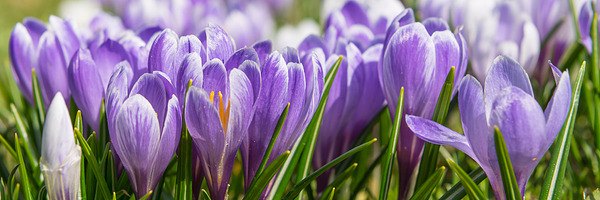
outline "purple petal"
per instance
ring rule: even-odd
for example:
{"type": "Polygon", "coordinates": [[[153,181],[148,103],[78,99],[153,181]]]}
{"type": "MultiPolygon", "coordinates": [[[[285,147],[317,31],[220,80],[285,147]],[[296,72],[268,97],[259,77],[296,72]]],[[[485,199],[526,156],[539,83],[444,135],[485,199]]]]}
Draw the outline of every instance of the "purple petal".
{"type": "Polygon", "coordinates": [[[288,115],[278,141],[273,150],[272,159],[291,148],[293,144],[300,135],[304,129],[304,123],[306,116],[310,113],[302,112],[305,105],[305,98],[301,98],[306,96],[306,83],[304,71],[302,65],[297,63],[289,63],[288,66],[288,95],[286,99],[290,104],[288,115]]]}
{"type": "Polygon", "coordinates": [[[287,64],[288,63],[300,63],[299,59],[299,55],[298,52],[295,48],[289,47],[285,47],[282,51],[281,53],[283,57],[287,64]]]}
{"type": "Polygon", "coordinates": [[[222,60],[214,59],[209,61],[204,64],[203,73],[204,79],[202,88],[208,92],[215,92],[215,96],[220,92],[222,93],[224,102],[228,101],[229,88],[228,77],[225,67],[221,61],[222,60]]]}
{"type": "Polygon", "coordinates": [[[78,107],[82,112],[83,119],[91,126],[94,131],[99,131],[99,113],[102,99],[104,99],[104,89],[102,86],[102,80],[96,67],[97,66],[92,58],[90,51],[86,49],[79,49],[74,56],[69,67],[69,83],[73,98],[78,107]]]}
{"type": "Polygon", "coordinates": [[[30,103],[33,102],[32,91],[31,70],[37,67],[37,63],[35,58],[36,50],[31,36],[27,29],[22,24],[18,23],[15,27],[11,34],[9,44],[9,51],[10,55],[11,63],[13,67],[13,71],[17,80],[18,85],[23,94],[30,103]]]}
{"type": "Polygon", "coordinates": [[[592,5],[591,1],[586,1],[581,8],[578,20],[579,22],[579,27],[578,27],[581,34],[581,39],[588,52],[592,52],[592,46],[591,35],[590,31],[592,23],[593,13],[592,5]]]}
{"type": "Polygon", "coordinates": [[[126,50],[117,42],[109,39],[104,42],[101,46],[95,49],[92,49],[92,53],[97,69],[102,81],[102,87],[106,88],[111,75],[115,68],[115,65],[121,61],[128,60],[128,56],[126,50]]]}
{"type": "Polygon", "coordinates": [[[426,141],[434,144],[443,145],[447,145],[451,146],[460,150],[472,158],[478,160],[474,153],[469,144],[466,137],[447,128],[433,121],[416,116],[406,115],[406,123],[413,132],[420,138],[426,141]]]}
{"type": "Polygon", "coordinates": [[[252,85],[253,96],[255,101],[260,91],[261,85],[262,79],[261,81],[261,76],[260,67],[258,63],[251,61],[247,60],[242,63],[238,68],[240,70],[247,76],[249,80],[252,85]]]}
{"type": "Polygon", "coordinates": [[[425,27],[418,23],[414,23],[402,27],[390,38],[389,44],[385,50],[381,67],[379,71],[380,78],[386,98],[391,110],[394,112],[401,86],[405,88],[405,112],[411,114],[429,118],[433,111],[437,99],[432,99],[430,93],[432,85],[432,79],[436,70],[435,63],[435,46],[425,27]]]}
{"type": "Polygon", "coordinates": [[[341,9],[341,12],[346,20],[348,26],[359,24],[370,26],[370,24],[369,19],[365,10],[358,2],[354,1],[347,1],[341,9]]]}
{"type": "Polygon", "coordinates": [[[496,94],[498,94],[502,90],[510,86],[514,86],[521,89],[526,93],[533,97],[533,90],[527,74],[523,68],[514,60],[508,57],[503,56],[499,56],[493,61],[492,65],[487,74],[484,91],[486,102],[486,112],[490,113],[489,112],[491,104],[488,101],[492,100],[496,94]]]}
{"type": "Polygon", "coordinates": [[[212,60],[213,58],[217,58],[224,61],[229,59],[230,56],[234,53],[235,47],[232,39],[220,26],[210,25],[201,33],[199,38],[205,46],[207,55],[207,60],[212,60]]]}
{"type": "MultiPolygon", "coordinates": [[[[572,92],[569,73],[563,73],[562,76],[555,73],[555,75],[557,86],[552,97],[545,111],[544,112],[546,120],[546,143],[545,150],[547,150],[554,141],[558,133],[562,129],[563,125],[568,113],[571,100],[571,96],[572,92]]],[[[554,71],[560,72],[555,66],[551,65],[554,71]]]]}
{"type": "Polygon", "coordinates": [[[407,8],[409,9],[404,9],[400,14],[393,19],[390,26],[388,27],[384,43],[384,52],[386,48],[387,50],[387,43],[388,45],[390,39],[395,32],[401,27],[412,23],[415,22],[415,19],[413,11],[411,8],[407,8]]]}
{"type": "Polygon", "coordinates": [[[267,40],[265,41],[259,42],[253,45],[253,47],[257,53],[260,61],[259,63],[264,63],[271,52],[272,50],[272,45],[271,41],[267,40]]]}
{"type": "Polygon", "coordinates": [[[29,17],[24,19],[23,24],[27,29],[32,39],[33,43],[34,44],[38,44],[39,40],[43,33],[47,31],[46,25],[41,21],[35,18],[31,18],[29,17]]]}
{"type": "MultiPolygon", "coordinates": [[[[437,99],[435,96],[438,96],[444,83],[446,77],[448,73],[453,66],[457,68],[460,67],[461,61],[461,51],[460,46],[457,41],[454,35],[449,31],[439,31],[433,33],[432,38],[435,45],[436,51],[436,76],[434,85],[432,93],[435,97],[431,97],[437,99]]],[[[462,78],[462,77],[455,76],[455,77],[462,78]]]]}
{"type": "Polygon", "coordinates": [[[112,146],[119,146],[115,149],[128,173],[134,190],[138,196],[144,195],[149,191],[153,189],[156,183],[160,177],[154,175],[151,169],[154,164],[156,155],[159,150],[159,146],[161,134],[158,120],[150,102],[140,95],[133,95],[124,102],[121,109],[117,115],[115,134],[111,135],[111,141],[114,141],[112,146]]]}
{"type": "Polygon", "coordinates": [[[67,76],[67,65],[63,55],[62,47],[52,32],[45,32],[40,40],[39,65],[39,76],[42,89],[42,94],[48,107],[49,101],[57,92],[61,92],[64,96],[66,102],[69,102],[70,94],[67,76]]]}
{"type": "Polygon", "coordinates": [[[162,80],[158,75],[148,73],[141,76],[136,82],[133,86],[129,94],[130,98],[137,94],[141,95],[150,102],[157,116],[161,126],[164,124],[164,119],[166,114],[168,101],[167,90],[162,80]]]}
{"type": "Polygon", "coordinates": [[[259,59],[257,52],[252,48],[246,47],[241,49],[240,49],[233,54],[227,61],[225,65],[225,66],[228,72],[229,71],[234,68],[238,68],[241,64],[247,60],[256,62],[256,63],[260,62],[259,59]]]}
{"type": "Polygon", "coordinates": [[[178,82],[176,86],[178,92],[178,96],[181,100],[185,98],[185,93],[187,89],[189,80],[192,80],[192,85],[201,88],[203,84],[203,72],[202,61],[200,57],[197,53],[189,53],[184,58],[178,73],[178,79],[177,77],[178,82]]]}
{"type": "Polygon", "coordinates": [[[444,20],[440,18],[429,18],[424,20],[423,19],[422,23],[425,27],[430,35],[432,35],[436,32],[439,32],[449,30],[449,27],[445,20],[444,20]]]}
{"type": "MultiPolygon", "coordinates": [[[[494,125],[499,127],[503,134],[519,186],[523,190],[533,170],[545,152],[546,138],[545,123],[545,118],[542,109],[534,98],[519,88],[513,86],[509,86],[499,92],[491,102],[492,106],[489,120],[490,125],[494,125]]],[[[488,146],[490,152],[495,151],[494,145],[488,146]]],[[[495,174],[501,174],[497,170],[495,174]]]]}
{"type": "Polygon", "coordinates": [[[316,35],[312,34],[308,36],[299,44],[298,48],[300,57],[308,54],[314,49],[317,48],[323,50],[323,51],[326,50],[326,47],[324,43],[320,37],[316,35]]]}
{"type": "Polygon", "coordinates": [[[176,33],[169,29],[166,29],[158,35],[152,44],[149,54],[148,61],[148,66],[149,72],[156,71],[162,71],[166,73],[170,77],[174,77],[178,71],[179,66],[174,66],[174,62],[176,58],[177,54],[178,42],[178,37],[176,33]]]}
{"type": "Polygon", "coordinates": [[[164,125],[161,132],[160,138],[159,151],[157,155],[154,167],[154,171],[157,177],[162,177],[163,172],[165,171],[177,149],[179,142],[181,133],[182,121],[182,113],[179,102],[178,98],[173,94],[168,102],[164,125]]]}
{"type": "Polygon", "coordinates": [[[82,45],[79,36],[76,32],[71,23],[58,17],[50,16],[49,22],[51,29],[55,34],[57,39],[63,48],[64,52],[64,59],[69,60],[74,54],[82,45]]]}
{"type": "Polygon", "coordinates": [[[229,153],[235,155],[243,138],[245,138],[249,124],[253,114],[254,94],[251,82],[245,74],[245,73],[238,69],[233,69],[230,73],[229,78],[231,82],[230,87],[231,96],[230,101],[230,111],[228,124],[227,137],[229,145],[229,153]]]}
{"type": "MultiPolygon", "coordinates": [[[[116,137],[111,135],[115,134],[114,128],[115,124],[114,120],[116,120],[116,114],[120,108],[124,100],[129,96],[128,93],[130,85],[132,81],[133,72],[128,62],[124,61],[125,62],[118,63],[115,70],[111,76],[106,92],[106,96],[107,102],[106,106],[107,112],[107,119],[111,136],[112,137],[116,137]]],[[[113,145],[114,148],[117,148],[116,145],[113,145]]]]}

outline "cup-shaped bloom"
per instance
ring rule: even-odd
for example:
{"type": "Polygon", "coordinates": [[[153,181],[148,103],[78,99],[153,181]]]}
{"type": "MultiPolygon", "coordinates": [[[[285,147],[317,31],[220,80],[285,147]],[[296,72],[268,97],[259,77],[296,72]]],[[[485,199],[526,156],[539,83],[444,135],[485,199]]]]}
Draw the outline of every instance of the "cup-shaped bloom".
{"type": "Polygon", "coordinates": [[[70,115],[62,95],[59,91],[54,97],[49,107],[43,131],[42,144],[42,155],[40,161],[41,167],[46,185],[49,199],[74,199],[78,198],[80,187],[80,171],[81,151],[80,147],[76,145],[70,115]]]}
{"type": "Polygon", "coordinates": [[[286,48],[279,52],[275,51],[269,54],[272,45],[268,42],[263,42],[253,45],[261,61],[260,69],[257,65],[240,67],[250,77],[255,95],[255,112],[246,137],[243,141],[241,151],[244,169],[245,187],[249,186],[261,162],[281,114],[288,103],[290,104],[289,112],[283,127],[272,150],[270,161],[292,147],[297,138],[301,135],[313,116],[319,101],[323,84],[323,72],[321,66],[316,64],[305,65],[301,63],[296,49],[286,48]]]}
{"type": "Polygon", "coordinates": [[[84,121],[91,126],[93,130],[99,131],[100,110],[102,99],[105,98],[104,94],[107,87],[111,75],[117,63],[129,59],[128,54],[124,47],[117,42],[109,39],[98,47],[91,50],[82,48],[77,51],[71,61],[68,70],[68,76],[70,91],[75,102],[81,110],[84,121]]]}
{"type": "MultiPolygon", "coordinates": [[[[466,66],[466,48],[460,33],[454,34],[449,30],[445,22],[437,18],[429,18],[422,23],[412,22],[412,11],[408,9],[397,17],[388,30],[388,36],[385,41],[381,64],[378,69],[380,82],[392,116],[396,115],[395,111],[400,89],[404,86],[404,113],[415,115],[427,118],[431,118],[444,81],[452,66],[456,67],[456,79],[460,80],[464,75],[466,66]]],[[[419,162],[422,149],[423,141],[419,139],[403,123],[399,139],[397,151],[400,170],[400,179],[401,196],[407,195],[411,175],[419,162]]]]}
{"type": "Polygon", "coordinates": [[[466,76],[461,82],[458,94],[458,101],[464,135],[455,132],[430,120],[410,115],[406,117],[406,121],[411,130],[422,139],[435,144],[454,146],[472,158],[480,165],[487,175],[498,199],[503,199],[504,195],[501,174],[497,160],[493,132],[495,126],[499,127],[504,137],[520,190],[524,194],[524,190],[528,180],[537,164],[553,142],[557,134],[562,127],[569,109],[571,90],[569,74],[560,72],[556,67],[552,66],[553,74],[557,85],[552,99],[544,111],[534,98],[531,84],[526,73],[520,65],[508,57],[499,56],[494,61],[486,78],[484,88],[474,77],[466,76]]]}
{"type": "Polygon", "coordinates": [[[212,91],[208,92],[200,88],[194,86],[190,87],[186,98],[185,115],[186,124],[194,143],[194,146],[199,155],[203,173],[211,194],[214,199],[226,199],[228,185],[232,169],[236,154],[247,131],[253,113],[254,95],[251,82],[244,72],[238,69],[232,69],[229,75],[229,81],[225,87],[229,87],[229,99],[225,99],[221,91],[212,91]]]}
{"type": "Polygon", "coordinates": [[[68,63],[75,51],[81,46],[80,37],[76,32],[71,23],[52,15],[49,20],[49,26],[48,28],[40,21],[33,19],[26,19],[23,24],[17,24],[12,33],[9,44],[9,51],[15,77],[22,92],[28,101],[32,102],[31,70],[37,70],[41,88],[41,92],[46,106],[48,106],[55,93],[61,92],[67,102],[70,97],[70,92],[67,80],[67,69],[68,63]]]}
{"type": "Polygon", "coordinates": [[[112,146],[128,174],[133,189],[138,197],[145,195],[155,187],[167,167],[177,148],[181,132],[182,118],[179,101],[174,93],[174,89],[168,77],[162,72],[147,73],[139,77],[129,90],[129,85],[131,81],[132,72],[127,62],[121,62],[110,79],[107,94],[108,98],[107,106],[109,129],[112,146]]]}

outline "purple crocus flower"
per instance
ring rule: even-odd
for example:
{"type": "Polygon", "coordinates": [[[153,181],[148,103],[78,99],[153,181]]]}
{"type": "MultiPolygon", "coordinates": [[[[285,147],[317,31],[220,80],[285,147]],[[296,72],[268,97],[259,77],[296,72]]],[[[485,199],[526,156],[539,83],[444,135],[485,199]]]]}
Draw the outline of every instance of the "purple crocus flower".
{"type": "Polygon", "coordinates": [[[80,186],[81,148],[75,144],[75,140],[69,112],[61,93],[59,91],[54,97],[49,107],[43,131],[42,144],[42,153],[40,162],[49,199],[77,199],[79,194],[80,186]]]}
{"type": "MultiPolygon", "coordinates": [[[[422,23],[414,22],[411,9],[407,9],[400,14],[388,29],[387,36],[385,40],[381,63],[378,68],[380,82],[389,107],[392,112],[392,117],[396,115],[395,111],[401,87],[405,88],[404,103],[404,113],[420,116],[426,118],[431,118],[441,89],[446,76],[452,66],[456,67],[456,79],[460,80],[464,75],[466,68],[466,46],[460,33],[453,34],[444,21],[438,18],[427,19],[422,23]]],[[[423,144],[406,125],[403,121],[398,144],[397,156],[400,169],[399,196],[404,197],[408,194],[411,176],[420,159],[423,144]]]]}
{"type": "MultiPolygon", "coordinates": [[[[383,37],[385,37],[385,30],[371,30],[377,26],[371,25],[371,21],[364,6],[354,1],[348,1],[341,9],[332,13],[323,39],[313,35],[306,38],[300,45],[301,56],[305,66],[316,62],[328,72],[340,55],[344,56],[336,77],[331,88],[315,151],[313,162],[314,168],[319,168],[351,148],[351,146],[364,130],[370,121],[384,105],[384,98],[379,81],[377,69],[383,46],[383,37]],[[328,48],[326,44],[335,44],[332,48],[328,48]],[[340,35],[337,37],[326,37],[332,35],[340,35]]],[[[322,190],[328,184],[331,170],[318,178],[318,189],[322,190]]],[[[379,18],[385,26],[388,22],[387,18],[379,18]]]]}
{"type": "Polygon", "coordinates": [[[270,161],[292,147],[294,143],[304,131],[315,111],[320,98],[323,85],[323,74],[321,65],[312,63],[305,65],[301,63],[297,50],[292,48],[285,48],[280,52],[275,51],[271,53],[271,42],[261,42],[253,46],[259,56],[260,66],[247,67],[245,71],[249,76],[252,82],[261,84],[253,84],[255,101],[254,107],[255,112],[246,137],[242,144],[241,153],[243,161],[245,182],[245,186],[249,187],[261,162],[280,115],[288,103],[290,104],[289,112],[283,127],[271,153],[270,161]]]}
{"type": "Polygon", "coordinates": [[[523,195],[528,180],[537,164],[553,142],[557,134],[561,130],[569,108],[571,93],[571,88],[569,74],[560,72],[555,66],[551,65],[557,87],[547,108],[543,110],[534,98],[532,88],[527,74],[517,62],[507,57],[499,56],[494,61],[486,78],[484,87],[473,77],[467,76],[462,80],[459,90],[458,101],[464,135],[458,133],[432,121],[418,116],[407,115],[406,123],[415,134],[424,140],[436,144],[452,146],[462,151],[473,159],[483,168],[489,179],[497,199],[504,199],[503,186],[496,155],[493,136],[494,126],[498,126],[504,136],[518,184],[523,195]]]}
{"type": "Polygon", "coordinates": [[[65,101],[68,102],[70,97],[70,92],[67,80],[67,66],[72,56],[79,47],[82,46],[80,37],[69,21],[64,20],[52,15],[49,20],[49,27],[47,27],[41,22],[35,19],[27,19],[22,23],[17,24],[11,35],[9,47],[11,61],[13,66],[13,69],[18,85],[26,99],[32,104],[33,98],[31,82],[31,72],[34,68],[38,73],[38,77],[40,81],[41,93],[47,107],[55,93],[60,92],[64,95],[65,101]]]}
{"type": "Polygon", "coordinates": [[[137,196],[140,197],[146,194],[155,187],[158,181],[167,167],[177,148],[181,132],[182,116],[179,101],[174,92],[175,91],[168,76],[161,72],[146,73],[140,76],[131,87],[133,73],[128,62],[120,62],[110,79],[107,92],[107,113],[110,137],[114,150],[128,174],[132,186],[137,196]]]}

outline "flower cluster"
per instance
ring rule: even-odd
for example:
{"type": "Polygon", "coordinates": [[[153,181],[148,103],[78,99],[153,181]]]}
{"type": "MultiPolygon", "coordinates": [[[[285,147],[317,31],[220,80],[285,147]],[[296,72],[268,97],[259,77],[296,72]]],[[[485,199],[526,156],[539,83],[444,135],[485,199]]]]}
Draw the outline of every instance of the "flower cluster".
{"type": "Polygon", "coordinates": [[[336,7],[325,1],[322,33],[304,37],[292,36],[300,44],[281,48],[269,39],[275,34],[275,17],[293,9],[291,0],[236,0],[99,0],[100,4],[114,12],[116,16],[101,12],[83,27],[67,19],[51,16],[47,23],[29,17],[15,26],[9,38],[10,61],[15,80],[23,97],[34,109],[25,108],[27,126],[16,116],[23,143],[29,157],[23,170],[33,169],[33,186],[24,185],[27,199],[43,185],[50,199],[78,199],[84,196],[122,199],[126,198],[187,199],[207,195],[214,199],[234,199],[244,195],[267,199],[300,194],[327,198],[340,193],[342,198],[353,198],[381,159],[390,160],[387,166],[381,165],[381,198],[386,198],[389,182],[396,184],[398,199],[429,198],[435,188],[425,191],[430,184],[416,185],[417,177],[434,175],[418,167],[426,157],[423,150],[426,143],[453,146],[476,162],[487,176],[496,199],[505,199],[510,193],[494,132],[495,127],[502,133],[521,197],[525,195],[528,181],[563,127],[573,104],[570,72],[551,64],[579,58],[566,52],[578,32],[589,53],[594,54],[592,25],[595,13],[591,3],[582,4],[576,32],[567,2],[538,0],[522,1],[423,0],[406,8],[398,2],[342,1],[336,7]],[[366,146],[353,147],[372,135],[390,140],[366,152],[370,159],[350,158],[364,165],[356,176],[349,173],[358,166],[349,162],[341,165],[349,168],[333,167],[366,146]],[[444,123],[446,112],[460,116],[459,125],[444,123]],[[348,186],[357,191],[337,191],[345,179],[353,180],[348,186]],[[386,174],[391,171],[399,177],[394,182],[386,174]],[[546,76],[551,74],[555,81],[547,85],[546,76]],[[400,118],[396,124],[385,123],[400,118]],[[395,158],[398,169],[392,170],[395,158]],[[461,126],[463,134],[454,129],[461,126]],[[452,100],[457,95],[457,106],[452,100]]]}

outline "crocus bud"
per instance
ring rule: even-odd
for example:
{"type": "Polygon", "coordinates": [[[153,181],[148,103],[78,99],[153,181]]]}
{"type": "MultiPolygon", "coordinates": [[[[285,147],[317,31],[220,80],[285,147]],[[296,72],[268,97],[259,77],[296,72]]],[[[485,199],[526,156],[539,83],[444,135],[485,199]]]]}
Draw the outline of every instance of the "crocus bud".
{"type": "Polygon", "coordinates": [[[59,91],[54,97],[49,107],[43,131],[42,145],[41,168],[46,184],[49,199],[76,199],[80,188],[80,172],[81,148],[75,144],[73,129],[68,110],[63,97],[59,91]]]}

